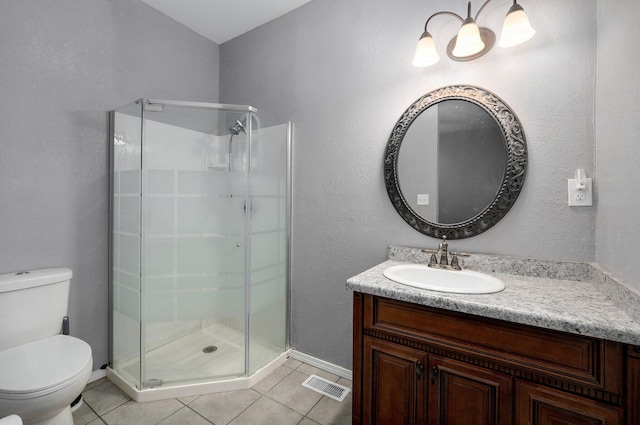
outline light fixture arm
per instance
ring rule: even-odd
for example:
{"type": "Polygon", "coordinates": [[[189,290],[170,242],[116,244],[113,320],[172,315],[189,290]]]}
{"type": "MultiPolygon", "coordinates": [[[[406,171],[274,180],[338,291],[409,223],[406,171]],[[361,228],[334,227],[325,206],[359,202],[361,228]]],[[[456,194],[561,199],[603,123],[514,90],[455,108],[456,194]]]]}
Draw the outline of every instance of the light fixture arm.
{"type": "MultiPolygon", "coordinates": [[[[427,26],[431,19],[439,15],[448,15],[453,16],[462,22],[464,22],[464,19],[459,15],[453,12],[445,11],[441,11],[433,14],[429,17],[425,23],[424,30],[424,32],[427,32],[427,26]]],[[[489,1],[491,0],[486,0],[489,1]]]]}
{"type": "MultiPolygon", "coordinates": [[[[453,12],[447,11],[441,11],[433,14],[429,17],[425,23],[424,30],[426,33],[428,24],[431,19],[439,15],[447,15],[452,16],[464,23],[465,19],[459,15],[453,12]]],[[[487,4],[491,2],[491,0],[486,0],[475,15],[474,20],[477,21],[478,17],[487,4]]],[[[471,17],[471,1],[468,2],[467,15],[469,17],[471,17]]],[[[515,5],[517,0],[513,0],[515,5]]]]}
{"type": "MultiPolygon", "coordinates": [[[[478,17],[487,4],[490,3],[491,0],[486,0],[485,2],[480,8],[476,14],[474,20],[477,21],[478,17]]],[[[470,15],[471,2],[468,3],[469,13],[469,17],[470,15]]],[[[514,4],[515,2],[517,0],[514,0],[514,4]]]]}

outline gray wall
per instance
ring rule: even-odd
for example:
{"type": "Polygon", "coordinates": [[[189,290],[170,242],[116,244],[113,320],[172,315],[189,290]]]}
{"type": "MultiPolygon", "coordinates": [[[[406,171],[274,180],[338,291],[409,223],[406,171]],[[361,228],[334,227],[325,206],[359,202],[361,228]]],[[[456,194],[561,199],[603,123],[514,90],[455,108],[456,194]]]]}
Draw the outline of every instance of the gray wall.
{"type": "MultiPolygon", "coordinates": [[[[498,48],[469,64],[450,62],[442,52],[456,25],[445,18],[433,22],[443,59],[436,66],[419,71],[409,64],[426,17],[437,10],[456,9],[449,1],[316,0],[286,16],[221,46],[221,101],[259,106],[264,125],[292,120],[295,124],[293,302],[293,344],[299,350],[348,368],[351,363],[351,293],[344,289],[345,279],[384,260],[388,244],[436,247],[437,241],[414,232],[398,217],[388,200],[382,180],[382,154],[392,126],[405,108],[422,94],[446,84],[471,83],[494,91],[515,110],[524,126],[531,159],[524,191],[509,215],[494,228],[477,238],[451,242],[451,249],[578,261],[597,261],[617,275],[640,287],[640,226],[636,225],[640,203],[626,188],[635,181],[640,154],[637,142],[640,86],[636,74],[640,46],[620,41],[638,39],[639,34],[628,34],[640,7],[635,0],[612,2],[589,0],[540,0],[523,4],[538,32],[527,45],[505,50],[498,48]],[[595,208],[567,208],[566,181],[578,166],[594,173],[595,134],[598,140],[595,208]],[[596,90],[596,16],[597,22],[597,94],[596,90]]],[[[75,272],[71,297],[72,333],[92,343],[98,367],[107,357],[107,111],[140,97],[218,101],[218,47],[135,0],[22,0],[0,2],[0,223],[0,273],[33,268],[70,266],[75,272]]],[[[480,22],[498,29],[508,3],[491,2],[480,22]]]]}
{"type": "Polygon", "coordinates": [[[640,80],[637,73],[640,68],[640,30],[637,25],[640,15],[640,3],[636,0],[621,0],[613,2],[601,0],[598,9],[598,39],[597,94],[596,98],[597,174],[595,182],[595,190],[598,195],[597,216],[597,244],[596,261],[617,276],[640,289],[640,199],[635,188],[636,182],[640,177],[640,80]]]}
{"type": "Polygon", "coordinates": [[[107,362],[107,323],[108,111],[142,97],[217,102],[218,98],[219,47],[136,0],[21,0],[0,2],[0,225],[0,274],[29,269],[66,266],[74,271],[70,300],[71,333],[91,343],[94,353],[94,369],[107,362]]]}
{"type": "MultiPolygon", "coordinates": [[[[454,9],[464,14],[464,3],[455,7],[450,1],[314,0],[286,16],[221,45],[221,102],[248,103],[258,107],[264,122],[295,122],[292,300],[292,343],[297,350],[348,368],[351,364],[351,293],[344,288],[346,279],[384,260],[388,244],[436,248],[438,242],[413,230],[395,212],[386,194],[382,174],[382,160],[385,144],[396,120],[411,103],[426,92],[448,84],[463,83],[474,84],[493,91],[512,107],[523,124],[529,147],[529,168],[524,190],[506,218],[482,236],[449,243],[452,250],[592,262],[595,257],[595,208],[568,208],[566,182],[580,166],[592,174],[594,166],[594,91],[596,51],[596,1],[572,0],[561,1],[549,0],[528,1],[524,6],[538,32],[529,43],[511,49],[494,48],[489,54],[469,64],[447,60],[444,48],[459,24],[446,18],[432,21],[442,60],[433,67],[418,70],[410,65],[415,47],[427,17],[438,10],[454,9]]],[[[510,2],[490,2],[479,21],[499,31],[510,2]]],[[[483,2],[472,1],[475,11],[483,2]]]]}

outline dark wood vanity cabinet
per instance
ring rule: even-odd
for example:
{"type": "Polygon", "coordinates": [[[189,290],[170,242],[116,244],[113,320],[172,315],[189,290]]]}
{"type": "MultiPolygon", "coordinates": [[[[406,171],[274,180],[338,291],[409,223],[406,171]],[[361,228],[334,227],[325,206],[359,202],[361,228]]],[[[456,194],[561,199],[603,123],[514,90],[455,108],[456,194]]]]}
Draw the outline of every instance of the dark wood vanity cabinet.
{"type": "Polygon", "coordinates": [[[457,425],[640,425],[640,349],[613,342],[422,306],[355,292],[354,299],[353,425],[394,425],[398,424],[457,425]]]}

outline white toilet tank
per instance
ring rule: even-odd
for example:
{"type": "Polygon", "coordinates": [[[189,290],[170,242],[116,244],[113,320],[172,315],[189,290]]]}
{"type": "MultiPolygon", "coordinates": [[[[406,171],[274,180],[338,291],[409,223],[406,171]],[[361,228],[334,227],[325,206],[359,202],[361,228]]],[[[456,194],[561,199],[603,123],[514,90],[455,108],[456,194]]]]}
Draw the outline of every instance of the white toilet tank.
{"type": "Polygon", "coordinates": [[[52,268],[32,271],[4,274],[0,275],[0,351],[36,340],[61,333],[63,319],[68,313],[69,290],[72,271],[67,268],[52,268]]]}

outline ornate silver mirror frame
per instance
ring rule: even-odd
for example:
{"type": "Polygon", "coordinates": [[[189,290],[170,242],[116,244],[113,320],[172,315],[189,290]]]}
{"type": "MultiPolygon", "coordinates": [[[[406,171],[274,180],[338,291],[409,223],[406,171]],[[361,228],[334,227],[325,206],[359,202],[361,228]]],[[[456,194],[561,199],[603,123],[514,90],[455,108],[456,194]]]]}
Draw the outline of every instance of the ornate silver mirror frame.
{"type": "Polygon", "coordinates": [[[525,179],[527,160],[527,147],[521,124],[513,111],[502,100],[492,93],[479,87],[464,85],[456,85],[441,88],[428,93],[417,100],[404,112],[394,127],[387,144],[384,159],[384,176],[386,188],[392,204],[403,219],[412,227],[423,234],[437,238],[445,236],[449,239],[461,239],[471,237],[484,232],[493,226],[503,218],[514,204],[522,188],[525,179]],[[445,224],[430,222],[415,212],[406,201],[400,188],[398,177],[398,154],[405,136],[414,120],[426,109],[442,101],[451,99],[468,101],[484,109],[499,125],[503,133],[507,156],[505,173],[500,187],[494,199],[482,212],[463,222],[452,224],[445,224]]]}

